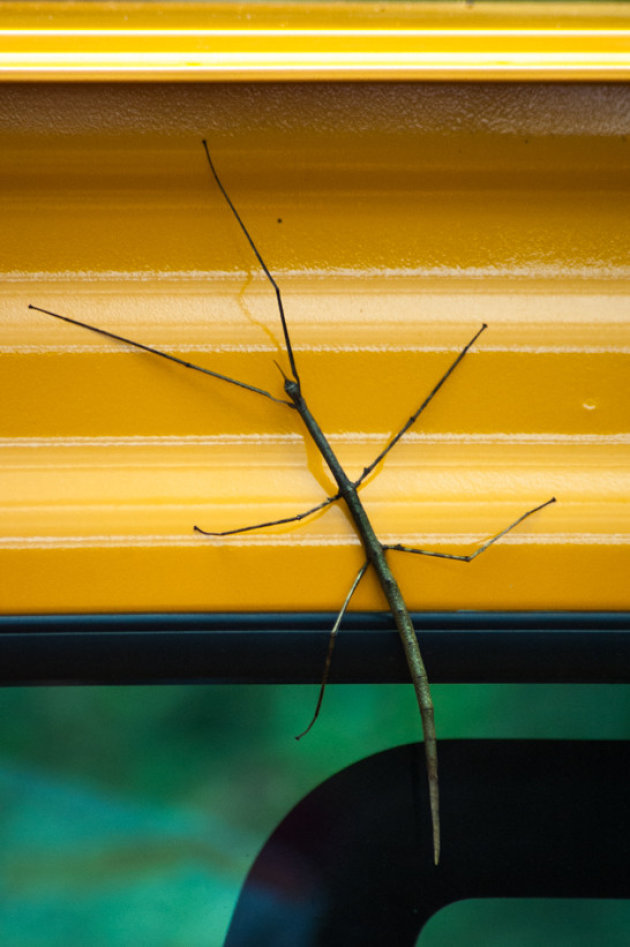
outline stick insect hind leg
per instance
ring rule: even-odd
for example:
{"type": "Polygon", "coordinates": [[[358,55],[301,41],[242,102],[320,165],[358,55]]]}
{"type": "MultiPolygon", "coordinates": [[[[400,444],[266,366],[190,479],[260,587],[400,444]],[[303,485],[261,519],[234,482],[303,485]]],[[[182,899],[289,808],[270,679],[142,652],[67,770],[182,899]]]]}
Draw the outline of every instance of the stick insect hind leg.
{"type": "Polygon", "coordinates": [[[506,527],[485,541],[470,554],[457,554],[428,550],[416,547],[407,546],[400,543],[382,545],[385,550],[397,551],[461,562],[470,563],[496,542],[505,536],[526,519],[550,505],[556,502],[556,498],[552,497],[548,500],[525,512],[506,527]]]}

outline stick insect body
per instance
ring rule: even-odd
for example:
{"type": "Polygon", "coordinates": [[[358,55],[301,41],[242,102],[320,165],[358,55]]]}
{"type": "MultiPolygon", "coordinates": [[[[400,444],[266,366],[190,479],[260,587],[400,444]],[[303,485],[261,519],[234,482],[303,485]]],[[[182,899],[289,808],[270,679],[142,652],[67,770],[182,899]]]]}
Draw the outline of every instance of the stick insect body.
{"type": "Polygon", "coordinates": [[[203,145],[212,176],[275,292],[291,375],[283,374],[286,398],[279,398],[265,390],[176,357],[170,354],[105,330],[33,305],[29,308],[82,327],[245,389],[296,410],[331,472],[339,491],[310,509],[293,516],[220,532],[213,532],[194,526],[197,532],[210,536],[224,536],[299,521],[339,500],[345,502],[364,548],[365,559],[348,593],[332,630],[317,705],[311,722],[298,739],[310,730],[319,713],[330,666],[336,634],[354,593],[369,566],[374,569],[400,636],[419,707],[423,729],[432,829],[434,863],[438,865],[440,854],[440,824],[437,746],[433,706],[428,677],[412,622],[401,591],[386,558],[387,550],[406,552],[469,563],[528,517],[556,500],[550,499],[523,514],[504,529],[486,541],[468,556],[408,547],[401,544],[387,545],[379,542],[358,492],[359,487],[415,422],[459,364],[487,326],[482,325],[458,355],[418,408],[356,480],[348,477],[325,435],[309,409],[302,392],[280,290],[220,179],[214,165],[205,139],[203,145]]]}

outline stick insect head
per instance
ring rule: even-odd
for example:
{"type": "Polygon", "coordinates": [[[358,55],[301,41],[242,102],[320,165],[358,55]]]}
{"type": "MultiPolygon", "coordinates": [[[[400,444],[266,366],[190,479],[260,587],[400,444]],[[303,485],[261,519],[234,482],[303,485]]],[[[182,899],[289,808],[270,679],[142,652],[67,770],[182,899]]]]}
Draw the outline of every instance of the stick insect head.
{"type": "Polygon", "coordinates": [[[288,377],[278,362],[274,360],[276,366],[284,379],[284,390],[295,405],[300,395],[300,387],[299,380],[288,377]]]}

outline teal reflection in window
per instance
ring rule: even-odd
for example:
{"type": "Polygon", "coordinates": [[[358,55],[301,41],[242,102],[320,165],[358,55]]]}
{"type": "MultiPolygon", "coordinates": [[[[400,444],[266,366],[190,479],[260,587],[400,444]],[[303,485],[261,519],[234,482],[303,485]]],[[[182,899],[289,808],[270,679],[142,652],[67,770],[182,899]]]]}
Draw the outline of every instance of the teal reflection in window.
{"type": "Polygon", "coordinates": [[[495,899],[479,900],[475,899],[455,903],[443,909],[431,918],[417,942],[417,947],[455,947],[472,943],[486,947],[539,947],[544,944],[558,947],[624,947],[628,944],[630,927],[630,902],[610,900],[534,899],[495,899]]]}
{"type": "MultiPolygon", "coordinates": [[[[312,716],[318,686],[216,686],[7,688],[0,691],[0,939],[2,947],[104,947],[144,944],[156,947],[221,947],[245,875],[269,834],[296,803],[323,780],[359,759],[387,748],[418,740],[421,730],[411,685],[330,686],[318,724],[302,742],[293,740],[312,716]]],[[[630,686],[439,685],[434,688],[439,738],[498,737],[627,738],[630,727],[630,686]]],[[[426,928],[425,937],[438,937],[445,911],[426,928]]],[[[573,909],[577,937],[588,928],[583,915],[573,909]]],[[[588,945],[620,943],[598,932],[588,945]]],[[[622,905],[606,906],[607,918],[621,917],[622,905]]],[[[521,943],[511,929],[502,943],[514,947],[521,943]]],[[[474,933],[474,943],[490,946],[490,935],[474,933]]],[[[563,944],[540,933],[537,943],[563,944]]],[[[622,917],[625,946],[630,918],[622,917]]],[[[617,936],[611,920],[605,935],[617,936]]],[[[425,944],[458,944],[448,939],[425,944]]]]}

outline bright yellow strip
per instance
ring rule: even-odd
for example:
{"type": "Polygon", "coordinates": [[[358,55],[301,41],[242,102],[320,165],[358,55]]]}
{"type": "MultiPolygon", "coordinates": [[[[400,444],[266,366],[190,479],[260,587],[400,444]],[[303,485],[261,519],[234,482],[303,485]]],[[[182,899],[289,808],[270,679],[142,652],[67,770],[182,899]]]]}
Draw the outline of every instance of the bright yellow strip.
{"type": "MultiPolygon", "coordinates": [[[[293,410],[30,310],[30,303],[86,321],[283,396],[275,360],[288,367],[274,294],[209,174],[200,139],[206,136],[224,183],[281,288],[305,397],[349,473],[357,477],[411,414],[482,322],[490,326],[427,410],[361,492],[380,539],[463,554],[551,495],[559,499],[470,564],[391,553],[391,561],[411,609],[628,609],[630,605],[630,114],[625,84],[210,83],[11,83],[3,91],[3,226],[0,230],[0,609],[3,613],[142,610],[336,610],[362,562],[358,537],[339,505],[293,524],[217,539],[203,538],[192,527],[220,530],[290,516],[315,505],[331,490],[330,478],[293,410]]],[[[367,574],[352,603],[357,610],[385,607],[374,576],[367,574]]]]}
{"type": "Polygon", "coordinates": [[[237,8],[224,4],[120,4],[80,3],[70,5],[0,3],[4,29],[0,31],[0,79],[96,80],[100,79],[185,80],[419,79],[627,79],[630,74],[630,18],[625,4],[483,4],[453,8],[440,4],[301,4],[256,4],[237,8]]]}

